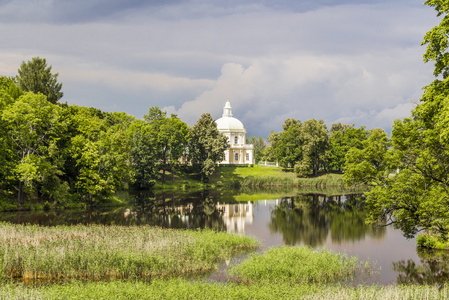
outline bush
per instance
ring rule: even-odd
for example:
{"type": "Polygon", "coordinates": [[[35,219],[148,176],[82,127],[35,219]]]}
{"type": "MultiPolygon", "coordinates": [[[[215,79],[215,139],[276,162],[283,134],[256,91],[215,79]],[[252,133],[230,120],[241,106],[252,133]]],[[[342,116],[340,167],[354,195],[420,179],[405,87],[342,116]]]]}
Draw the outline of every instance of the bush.
{"type": "Polygon", "coordinates": [[[423,247],[433,249],[438,249],[442,250],[445,249],[449,249],[449,242],[444,240],[436,235],[430,234],[424,233],[426,234],[422,234],[417,237],[417,244],[419,247],[423,247]]]}

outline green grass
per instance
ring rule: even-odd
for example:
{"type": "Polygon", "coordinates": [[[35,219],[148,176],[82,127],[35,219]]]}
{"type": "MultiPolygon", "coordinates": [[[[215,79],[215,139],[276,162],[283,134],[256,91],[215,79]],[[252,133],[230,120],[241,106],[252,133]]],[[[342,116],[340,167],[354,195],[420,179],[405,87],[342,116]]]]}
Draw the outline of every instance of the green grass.
{"type": "Polygon", "coordinates": [[[0,287],[0,299],[274,299],[449,299],[449,286],[345,286],[341,284],[356,274],[358,269],[366,267],[355,258],[325,250],[317,251],[307,247],[285,247],[273,248],[262,254],[256,254],[231,270],[232,282],[221,283],[207,281],[198,277],[184,278],[185,273],[191,274],[211,267],[218,261],[237,253],[256,247],[257,243],[251,238],[205,230],[199,231],[168,230],[146,226],[133,227],[111,226],[71,226],[45,227],[0,223],[0,264],[3,277],[0,287]],[[13,276],[43,279],[32,285],[5,278],[13,276]],[[145,274],[149,275],[151,280],[146,280],[145,274]],[[81,277],[83,281],[72,278],[81,277]]]}
{"type": "Polygon", "coordinates": [[[381,300],[388,299],[407,299],[414,300],[429,299],[442,300],[449,299],[449,285],[445,285],[440,289],[436,286],[359,286],[355,288],[339,286],[299,285],[293,285],[282,283],[274,283],[255,285],[246,285],[211,283],[175,278],[169,279],[155,279],[150,283],[138,281],[83,282],[77,281],[62,284],[46,285],[37,287],[8,283],[0,286],[0,299],[134,299],[311,299],[353,299],[366,300],[377,299],[381,300]]]}
{"type": "Polygon", "coordinates": [[[248,259],[244,261],[239,265],[235,266],[230,270],[230,274],[236,277],[238,281],[259,283],[264,282],[286,283],[297,284],[328,283],[350,279],[360,267],[356,257],[349,257],[343,254],[337,254],[325,249],[319,250],[314,250],[309,247],[295,247],[285,246],[270,249],[263,254],[254,254],[248,259]]]}
{"type": "Polygon", "coordinates": [[[258,246],[258,242],[252,238],[209,230],[195,231],[165,229],[148,226],[111,226],[91,225],[44,227],[33,225],[15,225],[7,223],[0,223],[0,278],[49,279],[83,278],[92,279],[111,278],[144,278],[161,277],[205,272],[215,268],[216,263],[239,253],[254,249],[258,246]]]}
{"type": "Polygon", "coordinates": [[[241,167],[233,166],[219,167],[217,172],[211,181],[218,186],[233,187],[237,188],[248,187],[266,188],[273,187],[288,187],[311,188],[323,188],[336,187],[344,190],[345,185],[341,174],[324,174],[315,178],[297,178],[295,173],[290,170],[279,167],[270,167],[257,165],[253,167],[241,167]]]}

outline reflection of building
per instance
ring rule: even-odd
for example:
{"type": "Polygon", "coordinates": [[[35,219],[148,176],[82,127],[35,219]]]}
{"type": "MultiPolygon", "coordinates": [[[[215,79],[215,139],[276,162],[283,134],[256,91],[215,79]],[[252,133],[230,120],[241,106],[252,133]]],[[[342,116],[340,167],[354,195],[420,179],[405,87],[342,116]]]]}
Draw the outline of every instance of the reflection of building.
{"type": "Polygon", "coordinates": [[[232,110],[231,106],[228,100],[223,110],[223,116],[216,121],[217,127],[220,133],[221,133],[227,137],[229,142],[230,146],[225,152],[225,158],[220,164],[254,164],[254,146],[251,144],[246,144],[246,131],[241,121],[233,117],[232,110]]]}
{"type": "Polygon", "coordinates": [[[253,205],[249,200],[247,203],[233,204],[223,204],[217,203],[217,209],[222,210],[222,217],[227,229],[227,232],[232,233],[245,233],[245,224],[252,224],[254,218],[253,205]]]}

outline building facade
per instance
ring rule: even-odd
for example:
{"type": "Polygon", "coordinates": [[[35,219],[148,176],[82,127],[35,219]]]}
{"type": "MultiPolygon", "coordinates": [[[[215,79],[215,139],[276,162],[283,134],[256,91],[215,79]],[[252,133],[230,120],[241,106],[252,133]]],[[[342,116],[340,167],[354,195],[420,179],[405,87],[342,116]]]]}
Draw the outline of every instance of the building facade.
{"type": "Polygon", "coordinates": [[[226,136],[228,139],[230,146],[225,152],[225,159],[219,164],[254,164],[254,146],[251,144],[246,144],[246,131],[241,121],[233,117],[232,110],[229,100],[225,104],[222,117],[217,120],[216,121],[219,132],[226,136]]]}

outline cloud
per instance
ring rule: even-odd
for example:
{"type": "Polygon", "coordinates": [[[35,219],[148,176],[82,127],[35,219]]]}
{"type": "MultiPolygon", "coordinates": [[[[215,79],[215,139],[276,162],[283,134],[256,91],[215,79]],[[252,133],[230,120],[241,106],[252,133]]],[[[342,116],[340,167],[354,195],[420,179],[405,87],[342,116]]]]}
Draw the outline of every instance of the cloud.
{"type": "Polygon", "coordinates": [[[0,47],[0,69],[3,75],[14,75],[22,60],[28,60],[35,56],[45,57],[63,83],[64,101],[74,104],[92,106],[109,111],[119,110],[141,117],[153,106],[163,107],[171,113],[178,113],[181,119],[192,126],[203,112],[209,112],[216,118],[221,116],[223,105],[228,97],[231,101],[235,116],[242,120],[250,135],[261,135],[266,137],[271,129],[279,131],[285,118],[295,118],[304,121],[311,118],[324,119],[328,125],[338,121],[370,127],[390,126],[395,114],[402,115],[404,110],[398,109],[420,98],[422,86],[433,80],[431,66],[422,64],[423,49],[419,45],[425,32],[437,22],[433,10],[413,1],[361,0],[244,1],[192,0],[168,1],[115,1],[98,0],[76,3],[68,1],[0,0],[0,33],[2,40],[0,47]]]}

